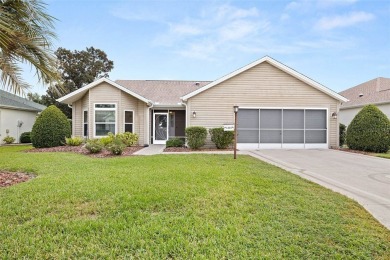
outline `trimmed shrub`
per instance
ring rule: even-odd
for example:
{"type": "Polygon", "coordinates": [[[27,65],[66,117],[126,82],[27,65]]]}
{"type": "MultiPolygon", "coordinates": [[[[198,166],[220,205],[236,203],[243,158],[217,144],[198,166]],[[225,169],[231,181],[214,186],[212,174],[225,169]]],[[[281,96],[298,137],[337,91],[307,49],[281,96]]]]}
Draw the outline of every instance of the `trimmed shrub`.
{"type": "Polygon", "coordinates": [[[66,137],[70,137],[71,133],[70,123],[64,113],[55,106],[51,105],[43,111],[38,117],[32,129],[31,134],[31,139],[33,146],[37,148],[52,147],[64,145],[66,137]]]}
{"type": "Polygon", "coordinates": [[[11,136],[5,136],[7,137],[3,138],[3,142],[7,144],[12,144],[15,140],[15,138],[11,136]]]}
{"type": "Polygon", "coordinates": [[[375,106],[373,105],[370,105],[363,107],[361,111],[357,114],[350,124],[347,129],[347,134],[346,138],[347,144],[350,149],[363,151],[384,153],[389,150],[390,142],[390,122],[386,115],[375,106]]]}
{"type": "Polygon", "coordinates": [[[123,133],[115,135],[128,147],[135,145],[138,141],[139,138],[137,134],[129,132],[125,132],[123,133]]]}
{"type": "Polygon", "coordinates": [[[108,136],[104,137],[102,137],[99,139],[101,144],[105,147],[106,147],[110,144],[111,144],[115,136],[110,132],[109,131],[108,136]]]}
{"type": "Polygon", "coordinates": [[[187,139],[188,146],[193,149],[198,149],[204,145],[206,140],[207,134],[207,129],[203,127],[197,126],[193,126],[191,127],[187,127],[185,130],[186,135],[187,139]]]}
{"type": "Polygon", "coordinates": [[[345,144],[346,138],[346,127],[345,125],[340,123],[339,126],[339,146],[341,147],[345,144]]]}
{"type": "Polygon", "coordinates": [[[20,136],[20,142],[23,143],[31,143],[31,132],[23,132],[20,136]]]}
{"type": "Polygon", "coordinates": [[[102,151],[103,147],[99,139],[89,139],[86,143],[85,148],[91,153],[98,153],[102,151]]]}
{"type": "Polygon", "coordinates": [[[126,145],[125,145],[120,137],[116,136],[110,144],[109,144],[107,148],[112,154],[117,155],[121,155],[126,147],[126,145]]]}
{"type": "Polygon", "coordinates": [[[66,145],[71,146],[79,146],[83,143],[84,139],[81,137],[71,137],[69,138],[65,138],[66,144],[66,145]]]}
{"type": "Polygon", "coordinates": [[[215,144],[218,149],[226,149],[229,145],[233,143],[234,137],[234,132],[232,131],[224,131],[224,128],[222,127],[218,127],[220,128],[215,128],[209,129],[209,132],[211,137],[211,141],[215,144]]]}
{"type": "Polygon", "coordinates": [[[184,141],[182,139],[178,138],[173,138],[169,139],[166,143],[166,147],[183,147],[184,143],[184,141]]]}

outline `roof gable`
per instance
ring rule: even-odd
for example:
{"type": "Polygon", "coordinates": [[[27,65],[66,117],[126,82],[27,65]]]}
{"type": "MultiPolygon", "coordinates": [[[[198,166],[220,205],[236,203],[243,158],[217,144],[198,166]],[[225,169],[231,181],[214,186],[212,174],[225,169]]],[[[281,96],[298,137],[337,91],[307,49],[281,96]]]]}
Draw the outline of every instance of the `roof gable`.
{"type": "Polygon", "coordinates": [[[152,103],[151,101],[144,97],[120,85],[106,78],[102,78],[89,84],[58,99],[56,100],[59,102],[70,104],[78,100],[90,89],[104,82],[109,84],[138,99],[146,103],[152,103]]]}
{"type": "Polygon", "coordinates": [[[343,104],[342,108],[349,108],[358,107],[370,104],[390,103],[390,78],[379,77],[368,81],[343,91],[339,93],[349,99],[349,101],[343,104]]]}
{"type": "Polygon", "coordinates": [[[0,90],[0,107],[4,107],[7,108],[20,110],[35,111],[39,112],[45,109],[47,107],[45,106],[37,103],[13,94],[2,90],[0,90]]]}
{"type": "Polygon", "coordinates": [[[182,100],[185,101],[194,96],[227,80],[264,62],[266,62],[281,70],[285,72],[318,90],[342,102],[346,102],[347,100],[346,98],[320,84],[304,75],[277,61],[267,56],[262,58],[247,65],[208,84],[201,88],[181,97],[182,100]]]}

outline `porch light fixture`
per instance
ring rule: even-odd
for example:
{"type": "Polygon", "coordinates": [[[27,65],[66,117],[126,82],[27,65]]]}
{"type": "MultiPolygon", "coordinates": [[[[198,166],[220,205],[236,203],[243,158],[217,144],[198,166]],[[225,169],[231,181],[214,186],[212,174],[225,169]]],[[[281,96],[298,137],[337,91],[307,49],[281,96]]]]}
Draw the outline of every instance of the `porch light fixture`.
{"type": "Polygon", "coordinates": [[[232,108],[234,108],[234,159],[236,159],[237,155],[236,157],[237,151],[237,115],[239,107],[239,106],[236,105],[232,108]]]}
{"type": "Polygon", "coordinates": [[[332,115],[331,115],[333,119],[337,119],[337,113],[335,112],[333,112],[332,115]]]}
{"type": "Polygon", "coordinates": [[[196,116],[196,111],[192,111],[194,112],[192,114],[195,119],[196,116]]]}

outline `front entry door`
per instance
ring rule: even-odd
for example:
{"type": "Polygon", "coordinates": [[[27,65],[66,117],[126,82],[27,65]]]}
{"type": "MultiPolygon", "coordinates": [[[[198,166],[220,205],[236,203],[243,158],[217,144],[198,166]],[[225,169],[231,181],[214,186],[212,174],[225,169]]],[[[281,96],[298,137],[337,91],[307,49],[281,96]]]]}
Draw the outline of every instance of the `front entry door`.
{"type": "Polygon", "coordinates": [[[168,139],[168,132],[169,126],[168,117],[168,113],[155,113],[153,118],[154,120],[153,124],[154,130],[153,129],[154,134],[153,141],[154,144],[165,144],[168,139]]]}

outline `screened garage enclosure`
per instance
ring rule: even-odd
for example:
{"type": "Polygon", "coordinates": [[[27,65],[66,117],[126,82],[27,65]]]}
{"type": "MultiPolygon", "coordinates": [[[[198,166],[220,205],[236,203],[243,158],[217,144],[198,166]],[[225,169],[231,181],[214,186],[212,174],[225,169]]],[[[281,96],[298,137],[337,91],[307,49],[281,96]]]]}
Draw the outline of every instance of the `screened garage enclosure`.
{"type": "Polygon", "coordinates": [[[261,149],[294,148],[298,149],[311,148],[328,148],[327,113],[327,109],[311,109],[307,108],[303,109],[289,108],[240,108],[237,115],[238,145],[238,149],[261,149]]]}

